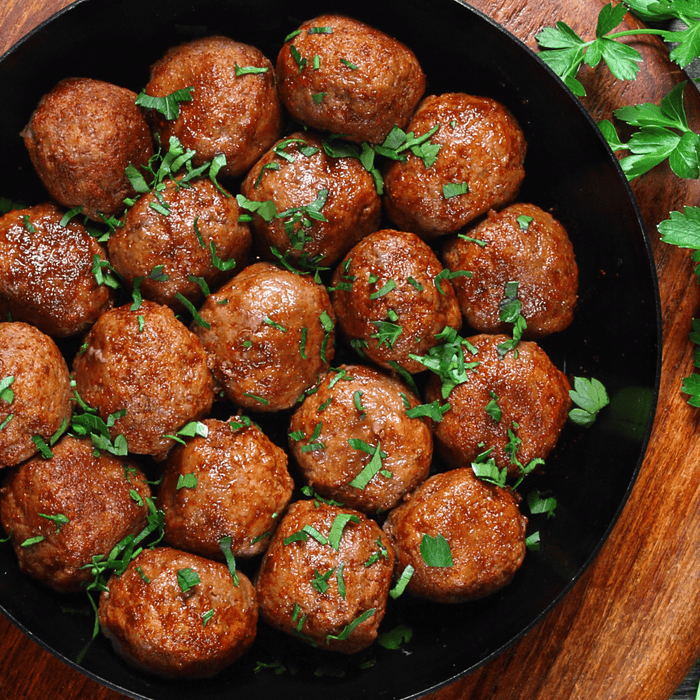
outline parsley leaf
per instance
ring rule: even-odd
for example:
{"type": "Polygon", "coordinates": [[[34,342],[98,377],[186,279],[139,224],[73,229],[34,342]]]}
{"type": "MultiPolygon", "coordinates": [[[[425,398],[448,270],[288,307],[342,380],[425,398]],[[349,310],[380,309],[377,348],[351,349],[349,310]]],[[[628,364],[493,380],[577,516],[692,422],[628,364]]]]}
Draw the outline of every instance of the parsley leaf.
{"type": "Polygon", "coordinates": [[[569,393],[572,400],[578,408],[572,409],[569,414],[570,419],[574,422],[585,427],[592,425],[595,422],[598,412],[610,402],[605,388],[602,383],[594,378],[590,380],[582,377],[574,377],[574,388],[569,393]]]}
{"type": "Polygon", "coordinates": [[[439,534],[434,537],[427,534],[423,534],[420,545],[420,549],[421,555],[426,565],[430,567],[444,568],[448,568],[453,565],[453,561],[451,549],[449,543],[445,537],[439,534]]]}

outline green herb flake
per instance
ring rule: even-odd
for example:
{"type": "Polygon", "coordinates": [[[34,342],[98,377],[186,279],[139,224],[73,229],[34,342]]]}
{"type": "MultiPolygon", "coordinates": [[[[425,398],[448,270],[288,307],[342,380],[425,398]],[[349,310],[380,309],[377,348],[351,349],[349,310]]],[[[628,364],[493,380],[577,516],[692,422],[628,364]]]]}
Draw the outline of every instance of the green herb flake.
{"type": "Polygon", "coordinates": [[[399,625],[392,630],[380,634],[377,639],[377,643],[384,648],[391,650],[397,650],[401,648],[403,644],[408,643],[411,639],[414,631],[406,625],[399,625]]]}
{"type": "Polygon", "coordinates": [[[426,565],[430,567],[441,568],[450,568],[453,564],[452,554],[449,543],[445,537],[440,534],[433,537],[425,533],[421,539],[420,548],[421,555],[426,565]]]}
{"type": "Polygon", "coordinates": [[[449,199],[456,197],[460,195],[467,194],[469,191],[468,183],[464,182],[462,183],[447,183],[443,185],[442,189],[444,198],[449,199]]]}
{"type": "Polygon", "coordinates": [[[394,587],[389,591],[389,595],[394,599],[400,597],[404,591],[415,571],[415,569],[411,564],[407,564],[398,579],[394,587]]]}
{"type": "Polygon", "coordinates": [[[319,92],[321,93],[316,93],[312,94],[312,98],[314,102],[316,105],[320,105],[327,94],[326,92],[319,92]]]}
{"type": "Polygon", "coordinates": [[[20,547],[25,548],[29,547],[33,545],[41,542],[45,539],[44,536],[36,536],[29,538],[20,543],[20,547]]]}
{"type": "Polygon", "coordinates": [[[382,288],[370,294],[369,297],[370,299],[375,300],[384,296],[396,288],[397,284],[393,279],[389,279],[382,287],[382,288]]]}
{"type": "Polygon", "coordinates": [[[177,578],[178,584],[182,592],[186,593],[192,588],[200,583],[200,578],[196,571],[189,567],[185,567],[177,571],[177,578]]]}
{"type": "Polygon", "coordinates": [[[176,120],[179,116],[180,104],[184,102],[188,102],[193,100],[194,87],[191,86],[177,90],[170,94],[162,97],[156,97],[149,95],[144,91],[139,94],[135,101],[136,105],[157,111],[164,115],[167,121],[176,120]]]}
{"type": "Polygon", "coordinates": [[[337,551],[339,550],[342,537],[346,526],[351,522],[360,523],[358,516],[346,513],[342,513],[337,515],[332,524],[330,529],[328,538],[330,546],[337,551]]]}
{"type": "Polygon", "coordinates": [[[14,391],[10,388],[15,380],[15,376],[9,375],[0,380],[0,400],[4,401],[9,404],[13,403],[14,397],[14,391]]]}
{"type": "Polygon", "coordinates": [[[207,623],[212,619],[215,613],[216,612],[212,609],[209,610],[202,614],[202,623],[203,627],[206,627],[207,623]]]}
{"type": "Polygon", "coordinates": [[[520,229],[524,231],[528,231],[531,223],[535,219],[531,216],[521,215],[516,219],[520,229]]]}
{"type": "Polygon", "coordinates": [[[238,588],[240,581],[237,572],[235,557],[232,550],[232,540],[231,536],[223,536],[219,541],[219,546],[223,554],[234,585],[238,588]]]}
{"type": "Polygon", "coordinates": [[[237,64],[235,64],[235,76],[237,77],[247,75],[257,75],[267,73],[269,69],[268,67],[252,66],[240,66],[237,64]]]}
{"type": "Polygon", "coordinates": [[[345,66],[351,69],[352,70],[358,70],[358,66],[352,62],[346,59],[341,57],[339,60],[345,66]]]}
{"type": "Polygon", "coordinates": [[[61,527],[69,523],[70,521],[68,517],[64,514],[48,515],[41,513],[37,514],[41,517],[54,522],[56,526],[56,534],[60,533],[61,527]]]}
{"type": "Polygon", "coordinates": [[[603,408],[609,404],[609,398],[606,390],[603,384],[595,378],[589,380],[582,377],[574,377],[574,387],[569,393],[572,400],[577,407],[572,409],[569,413],[569,418],[575,423],[585,427],[589,427],[595,422],[598,412],[603,408]]]}
{"type": "Polygon", "coordinates": [[[188,473],[186,474],[180,474],[177,479],[176,490],[184,488],[192,489],[197,487],[197,477],[195,473],[188,473]]]}
{"type": "Polygon", "coordinates": [[[377,608],[371,608],[356,618],[349,624],[337,635],[328,634],[325,642],[329,645],[331,640],[343,641],[347,640],[352,633],[357,627],[375,614],[377,608]]]}

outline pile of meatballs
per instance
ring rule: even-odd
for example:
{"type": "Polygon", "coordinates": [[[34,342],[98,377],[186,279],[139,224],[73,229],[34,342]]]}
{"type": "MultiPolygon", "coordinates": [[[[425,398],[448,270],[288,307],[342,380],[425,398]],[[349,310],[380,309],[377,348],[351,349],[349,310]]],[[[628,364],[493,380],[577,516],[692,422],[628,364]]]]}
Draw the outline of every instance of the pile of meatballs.
{"type": "Polygon", "coordinates": [[[527,520],[514,487],[525,466],[546,459],[556,444],[570,411],[569,382],[536,341],[571,324],[577,297],[577,267],[567,232],[550,213],[517,199],[525,173],[526,140],[513,114],[491,98],[460,93],[426,95],[426,77],[413,51],[384,33],[346,16],[324,15],[305,22],[282,43],[275,65],[257,48],[218,35],[171,47],[152,67],[143,94],[90,78],[66,78],[41,99],[21,136],[47,193],[46,202],[5,212],[0,221],[0,519],[23,572],[59,592],[83,591],[103,564],[127,548],[131,556],[98,589],[100,628],[126,662],[158,676],[204,678],[219,672],[251,647],[260,621],[315,647],[351,655],[373,644],[389,601],[401,594],[448,604],[477,600],[509,585],[525,556],[527,520]],[[472,464],[488,462],[508,474],[506,486],[477,478],[472,464]],[[517,296],[522,335],[513,343],[514,319],[503,310],[517,296]]]}

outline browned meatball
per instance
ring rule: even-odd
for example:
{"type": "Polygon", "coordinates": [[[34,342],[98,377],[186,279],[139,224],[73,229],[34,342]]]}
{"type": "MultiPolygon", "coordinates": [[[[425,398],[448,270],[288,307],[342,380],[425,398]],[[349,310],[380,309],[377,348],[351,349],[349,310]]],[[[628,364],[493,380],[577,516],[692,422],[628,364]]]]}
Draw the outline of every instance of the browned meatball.
{"type": "Polygon", "coordinates": [[[398,228],[414,232],[427,239],[457,231],[481,214],[509,203],[517,196],[524,174],[523,164],[526,152],[526,142],[521,128],[511,113],[502,105],[492,99],[459,93],[447,93],[439,96],[429,96],[422,101],[406,129],[418,135],[425,134],[437,126],[437,130],[430,138],[431,143],[440,146],[436,159],[428,168],[423,159],[409,152],[404,162],[391,162],[385,174],[385,193],[384,202],[388,216],[398,228]]]}
{"type": "Polygon", "coordinates": [[[379,227],[381,206],[373,178],[358,159],[353,157],[333,158],[324,152],[322,139],[317,135],[309,133],[294,133],[289,138],[281,140],[256,163],[242,184],[242,192],[248,199],[259,202],[273,201],[280,216],[269,220],[258,215],[252,220],[261,254],[274,261],[273,247],[290,262],[324,266],[332,266],[356,243],[366,235],[379,227]]]}
{"type": "Polygon", "coordinates": [[[85,348],[76,355],[73,365],[73,373],[79,395],[105,422],[111,416],[116,416],[110,431],[113,438],[122,433],[127,442],[129,451],[135,454],[149,454],[161,460],[175,443],[169,436],[190,421],[197,420],[208,413],[213,403],[213,382],[207,366],[206,355],[198,338],[183,325],[169,308],[144,300],[135,311],[128,305],[114,309],[101,316],[86,338],[85,348]]]}
{"type": "Polygon", "coordinates": [[[547,212],[533,204],[512,204],[499,212],[491,211],[483,222],[461,236],[448,239],[443,248],[443,259],[449,271],[468,270],[472,272],[472,277],[461,276],[452,281],[464,318],[477,332],[502,333],[509,331],[510,325],[500,320],[505,284],[518,281],[517,296],[522,305],[521,313],[528,325],[522,337],[536,339],[564,329],[571,323],[577,298],[578,274],[573,248],[564,227],[547,212]]]}
{"type": "Polygon", "coordinates": [[[150,496],[150,489],[141,471],[129,461],[103,453],[96,455],[91,441],[64,435],[52,448],[53,457],[46,459],[38,455],[10,473],[0,492],[0,517],[5,531],[11,534],[11,540],[22,571],[60,592],[78,591],[92,576],[90,566],[93,556],[107,556],[115,545],[128,535],[138,533],[145,527],[148,510],[146,498],[150,496]]]}
{"type": "Polygon", "coordinates": [[[292,407],[304,392],[315,386],[320,376],[327,371],[334,354],[334,332],[335,316],[325,288],[307,276],[299,275],[263,262],[249,266],[218,291],[209,296],[200,310],[200,315],[206,325],[196,325],[194,329],[206,349],[214,378],[220,384],[228,399],[237,405],[258,412],[278,411],[292,407]]]}
{"type": "Polygon", "coordinates": [[[293,414],[290,425],[290,447],[305,479],[321,495],[370,514],[390,509],[429,475],[433,445],[431,427],[420,417],[410,417],[406,413],[420,404],[419,400],[403,383],[374,369],[357,365],[344,365],[338,370],[330,372],[320,385],[319,390],[306,398],[300,408],[293,414]]]}
{"type": "Polygon", "coordinates": [[[231,537],[231,550],[236,557],[252,557],[264,550],[280,516],[290,501],[294,484],[288,472],[286,453],[269,440],[260,428],[244,417],[233,417],[228,422],[210,419],[203,422],[207,429],[207,437],[198,436],[175,448],[168,457],[159,491],[158,502],[165,515],[165,538],[171,545],[214,559],[225,559],[220,544],[221,537],[231,537]]]}
{"type": "Polygon", "coordinates": [[[282,125],[282,108],[277,94],[274,69],[270,61],[255,47],[240,43],[223,36],[213,36],[191,41],[170,49],[151,68],[150,80],[145,89],[146,94],[156,97],[165,97],[181,89],[192,88],[192,100],[180,103],[178,118],[168,121],[159,113],[154,113],[156,128],[164,144],[172,137],[177,137],[185,148],[197,151],[192,163],[198,166],[222,153],[226,158],[226,165],[220,172],[233,177],[245,173],[253,164],[280,136],[282,125]]]}
{"type": "Polygon", "coordinates": [[[99,619],[101,629],[113,645],[115,652],[132,666],[158,676],[174,678],[209,678],[235,662],[252,644],[256,636],[258,611],[255,590],[247,577],[239,571],[235,582],[226,565],[167,547],[145,550],[133,560],[121,575],[112,577],[100,598],[99,619]]]}
{"type": "Polygon", "coordinates": [[[50,202],[21,210],[12,210],[0,218],[0,315],[32,324],[51,336],[62,337],[75,335],[88,329],[102,313],[113,306],[113,289],[105,284],[98,284],[96,275],[107,275],[105,250],[76,218],[62,225],[65,212],[50,202]]]}
{"type": "Polygon", "coordinates": [[[355,246],[335,270],[332,281],[331,299],[343,334],[358,351],[385,368],[399,366],[412,373],[424,371],[425,366],[410,356],[424,354],[439,341],[434,337],[449,326],[458,330],[461,326],[461,312],[450,281],[438,259],[428,245],[412,233],[383,229],[366,237],[355,246]]]}
{"type": "Polygon", "coordinates": [[[384,528],[396,553],[397,571],[400,575],[410,565],[414,570],[405,589],[414,595],[443,603],[458,603],[485,597],[509,584],[522,563],[526,552],[526,519],[520,512],[512,491],[479,480],[469,466],[429,477],[407,500],[388,515],[384,528]]]}
{"type": "Polygon", "coordinates": [[[410,49],[395,39],[359,21],[344,16],[327,14],[305,22],[300,27],[284,45],[278,55],[276,67],[281,99],[293,117],[310,127],[343,135],[351,141],[381,143],[394,125],[404,128],[425,90],[425,77],[416,57],[410,49]]]}
{"type": "Polygon", "coordinates": [[[64,359],[54,341],[36,328],[22,322],[0,323],[0,468],[14,466],[38,452],[38,440],[48,443],[51,437],[70,420],[72,413],[72,393],[68,368],[64,359]]]}
{"type": "Polygon", "coordinates": [[[357,511],[312,501],[298,501],[293,504],[279,526],[263,558],[256,582],[261,617],[274,628],[326,649],[348,654],[357,652],[371,645],[377,636],[377,629],[384,615],[394,567],[394,554],[387,537],[376,523],[357,511]]]}
{"type": "Polygon", "coordinates": [[[58,83],[40,102],[22,133],[29,155],[40,178],[51,196],[66,208],[81,207],[84,214],[100,222],[102,214],[108,218],[124,210],[123,200],[135,192],[124,170],[129,164],[138,167],[146,165],[153,152],[151,133],[143,111],[135,103],[137,94],[129,90],[103,81],[86,78],[67,78],[58,83]]]}
{"type": "MultiPolygon", "coordinates": [[[[520,341],[515,349],[502,356],[498,346],[509,339],[507,335],[483,335],[467,338],[476,353],[465,350],[466,362],[478,364],[468,375],[468,380],[454,387],[447,398],[450,407],[435,428],[435,440],[440,451],[451,466],[458,467],[470,463],[487,449],[492,449],[491,455],[499,469],[507,468],[509,477],[521,474],[521,466],[528,466],[533,459],[545,459],[556,445],[571,406],[569,381],[563,373],[555,367],[545,352],[534,341],[520,341]],[[495,401],[500,411],[500,418],[498,412],[485,409],[495,401]]],[[[441,395],[441,381],[437,375],[431,375],[426,390],[426,401],[438,400],[441,395]]]]}
{"type": "Polygon", "coordinates": [[[222,192],[208,179],[199,179],[186,186],[172,180],[167,181],[164,190],[158,193],[158,201],[167,203],[168,215],[153,207],[157,197],[152,193],[142,196],[127,212],[123,227],[118,228],[108,241],[109,257],[116,271],[131,285],[140,277],[139,288],[144,297],[181,311],[182,303],[175,295],[180,294],[193,303],[198,304],[204,296],[201,281],[205,283],[205,290],[217,286],[233,275],[235,269],[244,267],[251,247],[251,234],[247,224],[239,221],[241,211],[235,198],[222,192]]]}

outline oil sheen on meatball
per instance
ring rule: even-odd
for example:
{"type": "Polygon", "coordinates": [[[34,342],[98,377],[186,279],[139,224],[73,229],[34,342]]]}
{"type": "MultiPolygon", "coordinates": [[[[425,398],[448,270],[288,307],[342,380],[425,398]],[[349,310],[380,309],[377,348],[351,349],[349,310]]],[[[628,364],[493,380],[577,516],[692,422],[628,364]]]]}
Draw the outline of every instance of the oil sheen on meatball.
{"type": "Polygon", "coordinates": [[[228,399],[238,406],[257,412],[272,412],[291,408],[303,393],[315,386],[328,369],[334,355],[335,317],[326,289],[309,277],[278,268],[269,263],[260,262],[249,266],[216,292],[210,295],[200,309],[200,315],[206,325],[193,326],[207,352],[212,373],[228,399]]]}
{"type": "Polygon", "coordinates": [[[373,177],[356,157],[332,157],[325,152],[322,138],[318,134],[297,132],[281,140],[256,163],[242,184],[242,192],[248,199],[258,202],[273,201],[280,216],[273,218],[255,215],[253,223],[261,255],[275,262],[271,247],[293,264],[328,267],[335,264],[354,244],[379,227],[381,205],[373,177]]]}
{"type": "Polygon", "coordinates": [[[528,325],[522,337],[536,339],[563,330],[572,322],[577,298],[578,272],[573,248],[565,229],[551,214],[532,204],[512,204],[499,212],[490,211],[486,219],[460,236],[450,238],[443,246],[443,260],[449,271],[468,270],[472,273],[470,277],[462,276],[453,279],[453,286],[466,321],[476,332],[491,333],[503,333],[508,331],[510,325],[500,320],[505,286],[510,282],[518,282],[517,297],[522,306],[521,313],[528,325]]]}
{"type": "Polygon", "coordinates": [[[233,556],[249,558],[262,552],[268,543],[277,521],[290,501],[294,484],[287,468],[287,454],[278,447],[248,418],[239,416],[226,421],[211,419],[203,421],[207,429],[206,437],[198,436],[175,448],[168,457],[159,491],[158,504],[165,514],[164,527],[166,540],[175,547],[220,560],[225,558],[220,544],[222,537],[230,537],[233,556]]]}
{"type": "Polygon", "coordinates": [[[286,108],[294,118],[312,128],[343,135],[351,141],[381,143],[394,126],[404,128],[425,90],[425,77],[416,57],[408,47],[384,33],[357,20],[338,15],[326,14],[303,23],[284,44],[277,57],[277,72],[280,96],[286,108]]]}
{"type": "Polygon", "coordinates": [[[258,612],[255,590],[247,577],[241,572],[236,572],[236,581],[225,564],[167,547],[158,547],[140,552],[120,576],[113,576],[101,596],[99,606],[99,620],[102,631],[111,642],[116,653],[136,669],[162,677],[195,679],[211,677],[232,664],[250,647],[256,637],[258,612]]]}
{"type": "Polygon", "coordinates": [[[68,78],[61,81],[42,98],[22,133],[27,150],[37,172],[48,192],[55,200],[68,209],[80,206],[84,214],[97,221],[120,213],[124,208],[124,199],[135,192],[125,172],[130,163],[137,168],[147,165],[153,151],[151,132],[144,113],[135,103],[137,95],[130,90],[103,81],[87,78],[68,78]]]}
{"type": "Polygon", "coordinates": [[[196,152],[192,164],[200,165],[223,154],[227,161],[220,173],[233,177],[243,175],[280,136],[282,125],[282,110],[276,88],[274,67],[259,49],[222,36],[212,36],[194,40],[171,48],[151,68],[150,80],[145,89],[146,93],[154,97],[165,97],[177,91],[192,87],[191,100],[180,103],[178,117],[168,121],[161,113],[153,112],[155,128],[164,144],[173,136],[177,137],[185,148],[196,152]]]}
{"type": "Polygon", "coordinates": [[[64,435],[52,448],[53,457],[36,456],[10,473],[0,492],[0,517],[5,531],[9,533],[21,570],[59,592],[79,591],[92,577],[90,565],[94,556],[107,556],[115,545],[128,535],[139,533],[145,527],[148,510],[146,498],[150,496],[150,489],[141,470],[129,460],[112,456],[105,452],[96,454],[91,440],[64,435]]]}
{"type": "Polygon", "coordinates": [[[522,129],[508,109],[491,98],[473,96],[462,93],[447,93],[426,97],[418,107],[406,129],[418,136],[437,128],[429,140],[440,147],[434,162],[430,163],[410,152],[404,161],[391,162],[384,175],[385,191],[384,203],[387,215],[398,228],[414,232],[427,239],[458,231],[475,218],[494,208],[499,208],[513,201],[518,193],[525,174],[523,165],[526,152],[526,143],[522,129]]]}
{"type": "Polygon", "coordinates": [[[65,360],[54,341],[35,327],[21,322],[0,323],[0,419],[0,468],[14,466],[38,452],[38,441],[49,442],[51,437],[70,421],[73,409],[72,394],[69,371],[65,360]]]}
{"type": "Polygon", "coordinates": [[[306,481],[321,495],[370,514],[389,510],[428,476],[433,450],[432,429],[422,417],[410,415],[421,402],[402,382],[372,368],[359,365],[343,365],[337,370],[329,372],[315,393],[308,396],[292,416],[289,433],[290,447],[306,481]]]}
{"type": "Polygon", "coordinates": [[[441,603],[457,603],[483,598],[508,585],[524,560],[527,518],[520,513],[517,500],[511,490],[478,480],[470,466],[434,475],[424,482],[406,501],[391,512],[383,525],[396,553],[396,571],[399,576],[410,565],[414,570],[405,590],[417,596],[441,603]]]}
{"type": "Polygon", "coordinates": [[[447,326],[460,330],[462,319],[457,300],[448,275],[429,246],[413,233],[383,229],[367,236],[352,249],[336,269],[332,278],[331,299],[344,337],[361,354],[387,369],[400,367],[411,373],[422,372],[426,367],[410,355],[422,355],[439,342],[436,338],[447,326]]]}
{"type": "Polygon", "coordinates": [[[11,211],[0,217],[0,315],[32,324],[52,337],[64,337],[76,335],[87,330],[103,312],[113,307],[114,290],[106,284],[98,284],[96,276],[105,271],[100,267],[106,264],[106,253],[100,244],[75,217],[64,223],[65,211],[50,202],[25,209],[11,211]]]}
{"type": "Polygon", "coordinates": [[[174,180],[167,181],[162,192],[145,194],[127,211],[123,225],[110,236],[108,244],[110,260],[117,272],[132,286],[139,280],[139,289],[144,298],[182,310],[182,302],[176,295],[181,295],[194,304],[199,304],[207,288],[216,288],[246,264],[251,245],[251,236],[248,224],[240,221],[241,211],[235,198],[228,193],[220,191],[210,179],[198,179],[185,186],[174,180]],[[167,205],[167,214],[163,213],[163,208],[153,206],[156,202],[167,205]]]}
{"type": "Polygon", "coordinates": [[[135,454],[149,454],[161,460],[175,443],[168,435],[173,435],[185,424],[203,417],[209,412],[213,402],[213,382],[207,366],[206,355],[198,338],[166,307],[144,300],[138,309],[132,310],[131,305],[122,306],[103,314],[87,336],[85,347],[74,357],[73,374],[80,397],[106,421],[113,415],[112,439],[121,434],[126,439],[129,451],[135,454]]]}
{"type": "Polygon", "coordinates": [[[376,639],[378,627],[384,616],[394,565],[394,554],[388,539],[376,523],[359,512],[310,500],[293,503],[279,526],[265,554],[255,581],[262,618],[274,628],[324,649],[349,654],[365,649],[376,639]]]}
{"type": "MultiPolygon", "coordinates": [[[[468,374],[467,381],[454,387],[447,398],[450,407],[435,428],[436,446],[449,464],[455,467],[469,464],[488,448],[499,469],[507,468],[509,477],[516,477],[535,459],[545,459],[555,446],[566,422],[571,405],[569,380],[552,362],[543,349],[533,341],[520,341],[515,349],[502,356],[498,347],[510,338],[505,335],[482,334],[468,338],[472,349],[465,349],[465,361],[476,365],[468,374]],[[495,401],[500,411],[486,410],[495,401]]],[[[442,393],[441,380],[437,375],[431,375],[426,388],[426,401],[441,400],[442,393]]]]}

